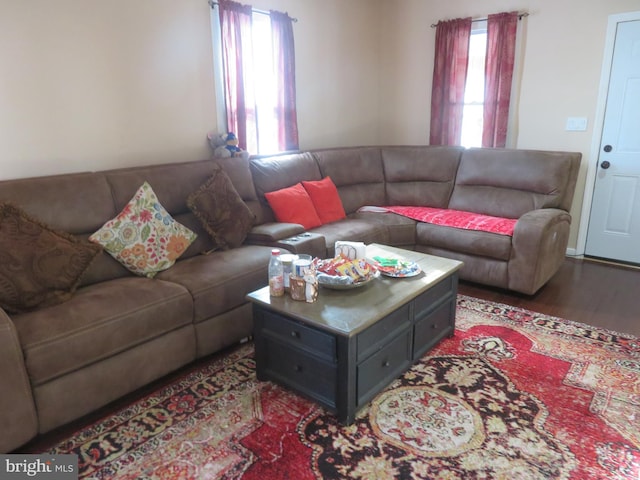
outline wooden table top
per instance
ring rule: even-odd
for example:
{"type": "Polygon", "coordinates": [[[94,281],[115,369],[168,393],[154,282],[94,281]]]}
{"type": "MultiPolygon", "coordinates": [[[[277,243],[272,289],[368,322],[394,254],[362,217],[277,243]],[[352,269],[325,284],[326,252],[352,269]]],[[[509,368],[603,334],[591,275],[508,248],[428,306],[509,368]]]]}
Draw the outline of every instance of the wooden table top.
{"type": "Polygon", "coordinates": [[[423,272],[413,277],[401,278],[393,278],[382,275],[362,287],[345,290],[334,290],[320,286],[317,302],[309,303],[294,300],[287,294],[281,297],[270,297],[268,286],[246,295],[248,300],[291,318],[296,319],[332,333],[345,336],[353,336],[410,301],[462,267],[463,263],[455,260],[379,244],[367,245],[366,254],[368,259],[376,256],[396,258],[416,262],[423,272]]]}

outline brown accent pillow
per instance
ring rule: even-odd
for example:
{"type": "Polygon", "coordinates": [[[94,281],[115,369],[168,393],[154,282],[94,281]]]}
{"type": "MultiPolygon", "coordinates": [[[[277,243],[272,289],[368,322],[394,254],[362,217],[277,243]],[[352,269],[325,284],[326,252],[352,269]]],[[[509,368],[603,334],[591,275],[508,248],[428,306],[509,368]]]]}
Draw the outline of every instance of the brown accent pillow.
{"type": "Polygon", "coordinates": [[[240,246],[255,223],[255,218],[252,212],[239,195],[225,171],[219,166],[215,166],[213,175],[197,190],[188,196],[187,204],[200,221],[207,232],[212,238],[217,248],[228,249],[240,246]]]}
{"type": "Polygon", "coordinates": [[[41,307],[58,304],[70,299],[77,287],[81,277],[93,260],[103,250],[99,246],[80,241],[69,234],[56,231],[33,218],[21,209],[9,203],[0,203],[0,307],[11,313],[21,313],[41,307]]]}

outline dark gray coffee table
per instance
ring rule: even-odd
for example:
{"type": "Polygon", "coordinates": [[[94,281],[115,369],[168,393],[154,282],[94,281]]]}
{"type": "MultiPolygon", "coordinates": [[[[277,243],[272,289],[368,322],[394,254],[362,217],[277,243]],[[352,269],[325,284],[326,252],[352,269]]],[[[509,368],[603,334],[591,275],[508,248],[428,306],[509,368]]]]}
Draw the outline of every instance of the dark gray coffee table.
{"type": "Polygon", "coordinates": [[[382,245],[367,245],[367,256],[400,257],[418,263],[425,273],[409,278],[392,278],[381,276],[365,286],[349,290],[332,290],[321,287],[317,302],[311,304],[293,300],[288,296],[271,298],[267,287],[248,294],[247,299],[253,302],[254,330],[257,378],[276,382],[308,396],[335,413],[342,423],[351,424],[358,410],[444,337],[454,334],[458,272],[462,262],[382,245]]]}

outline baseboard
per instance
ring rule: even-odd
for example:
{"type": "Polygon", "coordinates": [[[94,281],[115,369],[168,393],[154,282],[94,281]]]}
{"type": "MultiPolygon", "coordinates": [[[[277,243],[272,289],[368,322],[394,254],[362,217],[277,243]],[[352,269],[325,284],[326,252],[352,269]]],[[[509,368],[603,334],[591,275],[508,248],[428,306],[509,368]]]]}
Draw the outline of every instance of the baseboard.
{"type": "Polygon", "coordinates": [[[567,248],[566,251],[566,256],[573,257],[582,257],[582,255],[577,254],[577,250],[574,248],[567,248]]]}
{"type": "Polygon", "coordinates": [[[618,261],[610,259],[589,256],[585,256],[585,254],[578,254],[576,248],[566,248],[566,256],[576,259],[605,264],[613,266],[633,269],[640,270],[640,264],[630,263],[618,261]]]}
{"type": "Polygon", "coordinates": [[[630,263],[623,262],[615,260],[603,258],[587,256],[588,257],[584,257],[584,261],[599,263],[612,266],[636,270],[640,271],[640,264],[630,263]]]}

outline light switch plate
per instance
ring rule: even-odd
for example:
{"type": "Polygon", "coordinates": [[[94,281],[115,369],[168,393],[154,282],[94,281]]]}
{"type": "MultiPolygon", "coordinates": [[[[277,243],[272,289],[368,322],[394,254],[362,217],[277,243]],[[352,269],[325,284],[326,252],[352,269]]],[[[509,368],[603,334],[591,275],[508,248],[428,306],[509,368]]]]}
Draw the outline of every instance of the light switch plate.
{"type": "Polygon", "coordinates": [[[566,123],[565,131],[587,131],[587,117],[568,117],[566,123]]]}

